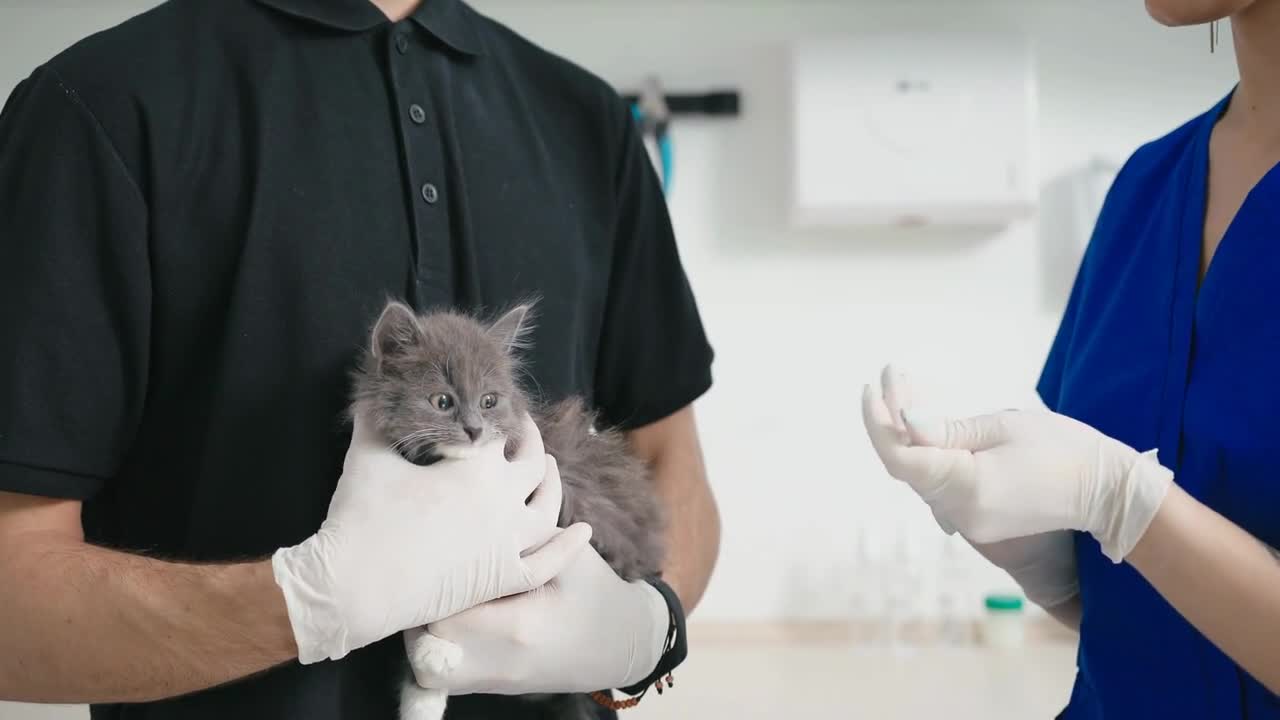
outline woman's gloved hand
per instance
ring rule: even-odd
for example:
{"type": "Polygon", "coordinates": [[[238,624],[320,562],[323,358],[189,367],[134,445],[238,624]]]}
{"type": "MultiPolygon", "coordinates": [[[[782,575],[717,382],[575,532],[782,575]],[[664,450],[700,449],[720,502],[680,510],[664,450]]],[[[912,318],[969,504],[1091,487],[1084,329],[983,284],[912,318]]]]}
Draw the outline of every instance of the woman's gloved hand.
{"type": "Polygon", "coordinates": [[[940,523],[955,528],[972,542],[989,543],[1064,530],[1091,532],[1111,560],[1121,562],[1145,532],[1172,483],[1172,474],[1155,460],[1072,419],[1048,411],[1010,411],[960,420],[935,422],[924,419],[916,407],[902,409],[900,423],[888,406],[883,388],[879,393],[867,386],[863,400],[864,421],[876,451],[890,474],[910,485],[929,504],[940,523]]]}
{"type": "Polygon", "coordinates": [[[991,564],[1007,572],[1022,590],[1028,600],[1045,609],[1052,609],[1069,601],[1079,594],[1078,580],[1073,531],[1060,530],[988,543],[967,542],[991,564]]]}
{"type": "MultiPolygon", "coordinates": [[[[1008,573],[1022,589],[1028,600],[1046,609],[1054,608],[1065,603],[1078,595],[1078,579],[1074,546],[1074,533],[1068,529],[1049,532],[987,543],[976,542],[966,536],[965,541],[990,563],[1008,573]]],[[[903,437],[908,429],[901,417],[913,407],[914,393],[904,377],[887,366],[882,373],[881,384],[882,400],[888,411],[887,415],[893,422],[893,431],[903,437]]],[[[939,524],[948,534],[955,531],[949,524],[939,518],[939,524]]],[[[868,419],[868,432],[887,434],[887,430],[872,430],[873,421],[868,419]]]]}
{"type": "Polygon", "coordinates": [[[283,593],[302,664],[342,658],[349,652],[406,629],[431,623],[485,602],[540,587],[566,567],[591,539],[587,525],[556,530],[562,495],[559,476],[544,452],[538,428],[527,417],[523,443],[512,461],[504,458],[502,442],[494,442],[467,460],[444,460],[425,468],[411,464],[378,439],[365,419],[357,416],[351,443],[327,516],[318,532],[301,544],[277,551],[271,560],[276,581],[283,593]]]}
{"type": "MultiPolygon", "coordinates": [[[[661,659],[670,623],[670,611],[661,593],[646,581],[627,582],[619,578],[594,549],[587,547],[556,579],[528,593],[487,603],[429,626],[431,635],[459,646],[461,660],[457,667],[442,673],[419,664],[412,665],[419,686],[447,690],[453,695],[477,693],[505,694],[586,692],[631,686],[646,679],[661,659]]],[[[405,634],[411,657],[420,631],[411,630],[405,634]]]]}

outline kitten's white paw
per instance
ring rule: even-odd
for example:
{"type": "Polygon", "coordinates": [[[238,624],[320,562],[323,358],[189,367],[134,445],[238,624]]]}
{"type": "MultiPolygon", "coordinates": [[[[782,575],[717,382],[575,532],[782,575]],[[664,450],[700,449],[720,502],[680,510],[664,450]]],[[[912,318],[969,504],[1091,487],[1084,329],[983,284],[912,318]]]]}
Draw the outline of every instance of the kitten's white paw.
{"type": "Polygon", "coordinates": [[[442,720],[447,704],[448,692],[444,690],[421,688],[411,680],[407,680],[402,687],[400,709],[400,720],[442,720]]]}
{"type": "Polygon", "coordinates": [[[410,664],[416,672],[441,677],[449,675],[460,665],[462,658],[462,648],[455,643],[436,637],[427,632],[422,634],[414,644],[409,655],[410,664]]]}

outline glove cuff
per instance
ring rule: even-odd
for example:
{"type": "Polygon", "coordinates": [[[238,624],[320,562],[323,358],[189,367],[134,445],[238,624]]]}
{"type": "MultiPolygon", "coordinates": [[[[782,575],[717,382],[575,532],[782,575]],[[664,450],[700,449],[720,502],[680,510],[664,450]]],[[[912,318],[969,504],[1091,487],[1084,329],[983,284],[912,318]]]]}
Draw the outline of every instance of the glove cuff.
{"type": "Polygon", "coordinates": [[[1156,449],[1141,454],[1129,469],[1120,483],[1109,514],[1100,532],[1094,533],[1100,544],[1105,555],[1114,563],[1122,563],[1145,533],[1166,496],[1173,479],[1173,473],[1159,463],[1156,449]]]}
{"type": "Polygon", "coordinates": [[[296,546],[277,550],[271,557],[273,576],[285,599],[287,612],[298,650],[298,659],[301,664],[312,664],[329,659],[338,660],[350,651],[349,640],[342,617],[331,595],[326,589],[327,572],[317,545],[324,541],[318,534],[296,546]]]}
{"type": "Polygon", "coordinates": [[[685,614],[681,602],[672,589],[660,579],[655,577],[646,580],[662,597],[666,605],[668,624],[662,648],[662,653],[653,671],[641,681],[633,685],[618,689],[629,695],[640,695],[668,675],[685,660],[687,653],[685,614]]]}
{"type": "Polygon", "coordinates": [[[1069,541],[1062,544],[1046,544],[1043,552],[1039,553],[1032,562],[1017,568],[1008,568],[1007,572],[1022,589],[1028,600],[1044,609],[1049,609],[1068,602],[1079,594],[1078,572],[1071,531],[1059,531],[1069,541]]]}

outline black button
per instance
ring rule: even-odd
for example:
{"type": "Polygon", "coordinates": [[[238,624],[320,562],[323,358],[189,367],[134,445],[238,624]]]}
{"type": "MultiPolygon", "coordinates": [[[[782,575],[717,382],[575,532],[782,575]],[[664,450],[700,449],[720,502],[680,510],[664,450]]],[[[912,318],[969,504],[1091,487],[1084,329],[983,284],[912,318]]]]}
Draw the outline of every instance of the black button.
{"type": "Polygon", "coordinates": [[[435,204],[439,198],[437,187],[430,183],[425,183],[422,188],[422,193],[423,199],[429,204],[435,204]]]}
{"type": "Polygon", "coordinates": [[[426,114],[424,108],[417,104],[412,104],[409,110],[410,116],[413,122],[420,125],[426,121],[426,114]]]}
{"type": "Polygon", "coordinates": [[[396,48],[400,54],[406,54],[409,47],[409,42],[407,36],[403,34],[398,34],[395,39],[396,48]]]}

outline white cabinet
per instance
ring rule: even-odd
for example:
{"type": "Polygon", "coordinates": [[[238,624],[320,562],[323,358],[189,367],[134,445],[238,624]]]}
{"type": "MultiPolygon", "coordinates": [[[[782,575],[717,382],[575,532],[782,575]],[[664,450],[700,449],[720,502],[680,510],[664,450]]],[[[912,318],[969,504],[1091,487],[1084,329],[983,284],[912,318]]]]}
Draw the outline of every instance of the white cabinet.
{"type": "Polygon", "coordinates": [[[1032,212],[1038,192],[1035,165],[1036,100],[1034,66],[1029,42],[1015,34],[949,31],[924,33],[884,33],[816,39],[792,47],[793,132],[793,221],[800,226],[838,226],[927,224],[973,226],[1004,225],[1032,212]]]}

